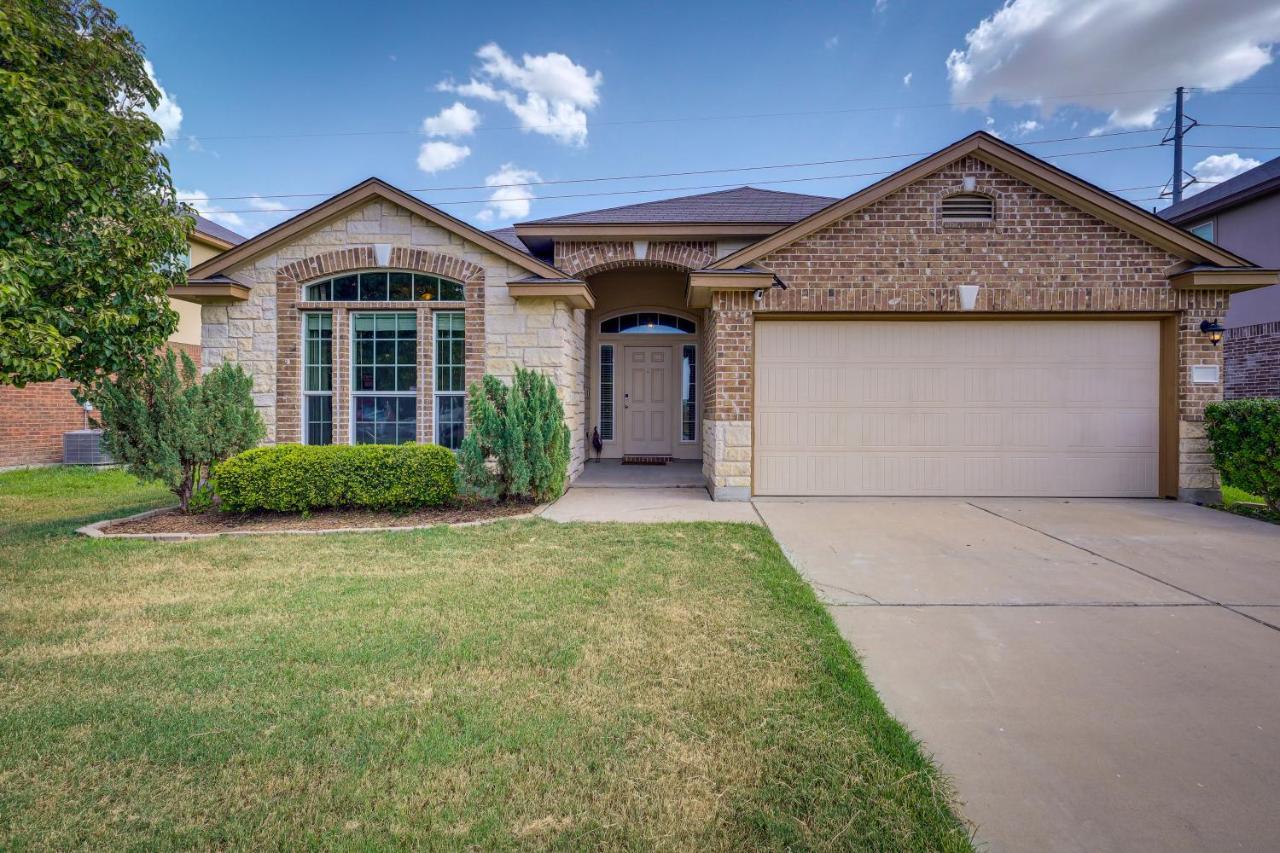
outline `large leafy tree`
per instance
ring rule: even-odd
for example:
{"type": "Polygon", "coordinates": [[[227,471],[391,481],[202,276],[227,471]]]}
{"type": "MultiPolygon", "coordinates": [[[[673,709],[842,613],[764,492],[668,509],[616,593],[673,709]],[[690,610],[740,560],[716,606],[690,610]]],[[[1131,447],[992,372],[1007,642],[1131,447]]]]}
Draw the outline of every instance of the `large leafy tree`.
{"type": "Polygon", "coordinates": [[[177,325],[165,294],[168,287],[184,281],[186,238],[193,224],[187,208],[176,200],[162,144],[163,132],[143,111],[158,102],[159,92],[145,70],[140,48],[130,31],[118,24],[115,14],[94,0],[3,0],[0,4],[0,384],[19,384],[63,377],[91,387],[108,374],[123,373],[150,361],[177,325]]]}

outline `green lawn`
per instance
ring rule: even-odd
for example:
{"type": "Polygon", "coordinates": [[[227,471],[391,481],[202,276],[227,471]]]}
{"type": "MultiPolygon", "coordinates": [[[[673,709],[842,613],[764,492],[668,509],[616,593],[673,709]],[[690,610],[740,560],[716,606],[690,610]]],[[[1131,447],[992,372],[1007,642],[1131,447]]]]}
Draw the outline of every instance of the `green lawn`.
{"type": "Polygon", "coordinates": [[[85,539],[72,534],[77,525],[166,503],[165,494],[115,472],[47,469],[0,476],[0,848],[512,847],[969,849],[968,833],[949,808],[947,787],[901,727],[889,718],[825,613],[762,528],[733,525],[558,525],[540,520],[388,534],[232,538],[176,544],[85,539]]]}
{"type": "Polygon", "coordinates": [[[1229,509],[1238,503],[1262,503],[1262,499],[1243,490],[1235,487],[1223,484],[1221,487],[1224,505],[1229,509]]]}

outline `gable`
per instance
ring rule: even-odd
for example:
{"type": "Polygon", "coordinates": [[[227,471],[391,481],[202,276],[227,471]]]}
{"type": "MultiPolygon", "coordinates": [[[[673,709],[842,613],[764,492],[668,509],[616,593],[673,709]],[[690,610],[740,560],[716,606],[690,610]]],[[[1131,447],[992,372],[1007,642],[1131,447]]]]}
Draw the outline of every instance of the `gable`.
{"type": "Polygon", "coordinates": [[[1023,289],[1108,286],[1169,287],[1166,270],[1180,258],[1092,214],[1079,209],[974,156],[964,156],[871,203],[791,241],[758,259],[758,264],[777,273],[788,286],[802,289],[827,287],[938,288],[965,282],[1023,289]],[[995,199],[995,218],[990,223],[944,222],[939,213],[942,199],[963,189],[966,176],[974,179],[976,191],[995,199]]]}
{"type": "MultiPolygon", "coordinates": [[[[213,259],[189,270],[188,280],[199,280],[225,274],[233,268],[243,268],[247,262],[269,253],[278,253],[281,248],[306,239],[312,232],[323,229],[336,220],[351,221],[350,211],[362,209],[371,202],[379,201],[403,212],[406,217],[416,217],[446,232],[463,243],[483,250],[535,275],[554,276],[560,275],[553,267],[516,249],[499,239],[375,178],[371,178],[266,231],[213,259]]],[[[347,229],[347,244],[368,244],[376,241],[361,237],[359,226],[347,229]]]]}
{"type": "Polygon", "coordinates": [[[1197,237],[1127,202],[986,133],[978,132],[762,240],[711,265],[712,269],[732,269],[755,262],[782,247],[871,205],[967,157],[984,163],[1063,202],[1173,255],[1179,260],[1228,267],[1251,266],[1247,260],[1197,237]]]}

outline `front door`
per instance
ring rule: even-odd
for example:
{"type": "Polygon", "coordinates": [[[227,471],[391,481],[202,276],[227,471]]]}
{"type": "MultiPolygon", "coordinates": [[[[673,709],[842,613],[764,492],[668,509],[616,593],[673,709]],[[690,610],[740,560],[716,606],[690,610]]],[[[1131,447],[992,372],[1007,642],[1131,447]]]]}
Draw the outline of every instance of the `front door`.
{"type": "Polygon", "coordinates": [[[671,396],[671,360],[672,348],[668,346],[627,346],[624,350],[626,368],[623,392],[623,413],[625,427],[623,449],[624,455],[670,455],[672,451],[671,430],[674,414],[671,396]]]}

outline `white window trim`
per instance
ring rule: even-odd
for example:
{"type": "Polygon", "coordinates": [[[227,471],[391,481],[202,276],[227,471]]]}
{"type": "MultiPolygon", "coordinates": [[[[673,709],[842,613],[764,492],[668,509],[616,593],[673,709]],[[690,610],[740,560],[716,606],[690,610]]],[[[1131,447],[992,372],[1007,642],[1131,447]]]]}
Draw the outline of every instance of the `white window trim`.
{"type": "Polygon", "coordinates": [[[1205,226],[1209,226],[1210,236],[1206,237],[1198,234],[1194,235],[1212,243],[1216,243],[1216,217],[1209,217],[1209,218],[1199,221],[1188,227],[1188,231],[1194,234],[1196,230],[1205,226]]]}
{"type": "Polygon", "coordinates": [[[355,311],[362,310],[360,306],[382,305],[395,306],[387,309],[363,309],[365,313],[380,310],[407,310],[410,306],[419,307],[423,306],[461,309],[466,303],[466,283],[448,276],[416,270],[394,267],[370,267],[347,270],[315,278],[299,286],[299,302],[306,305],[316,305],[340,307],[355,311]],[[426,300],[336,300],[332,299],[318,300],[308,298],[307,290],[311,286],[345,276],[369,272],[406,273],[429,276],[456,284],[463,288],[463,300],[444,300],[440,299],[426,300]]]}
{"type": "Polygon", "coordinates": [[[302,404],[300,408],[300,433],[303,445],[310,445],[308,433],[307,398],[313,396],[328,396],[331,401],[331,417],[330,426],[332,439],[333,422],[332,417],[333,409],[332,402],[335,396],[334,382],[335,376],[333,356],[334,352],[333,329],[333,313],[328,311],[305,311],[300,316],[300,338],[302,342],[302,357],[299,361],[300,369],[299,386],[302,390],[302,404]],[[307,391],[307,382],[307,347],[308,343],[307,330],[307,320],[309,316],[325,314],[329,316],[331,325],[330,392],[307,391]]]}
{"type": "Polygon", "coordinates": [[[457,309],[432,311],[431,360],[432,426],[432,433],[431,442],[440,446],[440,431],[441,423],[439,413],[439,401],[441,397],[459,397],[463,398],[464,416],[464,438],[465,436],[465,414],[466,400],[465,377],[465,348],[466,344],[465,321],[465,312],[457,309]],[[439,366],[437,358],[438,326],[439,317],[443,314],[460,315],[464,318],[464,360],[463,364],[464,374],[464,389],[460,391],[452,391],[442,392],[438,390],[438,370],[439,366]]]}
{"type": "MultiPolygon", "coordinates": [[[[355,446],[355,414],[356,408],[354,400],[358,396],[382,396],[411,397],[416,399],[415,414],[415,442],[417,438],[417,426],[419,419],[416,407],[421,405],[421,389],[410,391],[382,391],[360,392],[355,388],[356,374],[356,342],[354,325],[357,317],[363,315],[392,314],[414,314],[416,336],[417,320],[416,312],[400,308],[395,309],[371,309],[350,311],[348,318],[348,357],[349,377],[347,393],[348,405],[348,444],[355,446]]],[[[420,360],[420,355],[415,346],[415,371],[420,360]]],[[[416,340],[416,346],[420,346],[421,342],[416,340]]]]}

